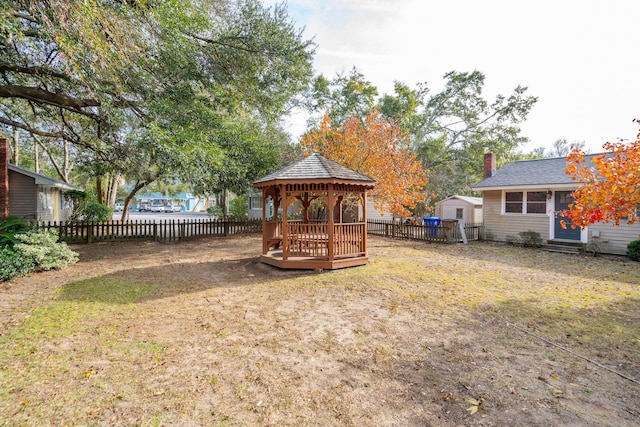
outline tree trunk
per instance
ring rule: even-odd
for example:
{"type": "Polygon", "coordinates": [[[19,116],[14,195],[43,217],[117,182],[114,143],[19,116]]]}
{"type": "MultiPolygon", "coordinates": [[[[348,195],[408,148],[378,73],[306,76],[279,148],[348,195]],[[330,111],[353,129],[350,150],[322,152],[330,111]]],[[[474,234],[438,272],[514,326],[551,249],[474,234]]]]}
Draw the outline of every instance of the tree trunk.
{"type": "Polygon", "coordinates": [[[14,129],[13,138],[14,142],[13,151],[13,164],[17,166],[19,162],[19,138],[20,134],[18,129],[14,129]]]}
{"type": "Polygon", "coordinates": [[[228,191],[227,189],[223,189],[220,193],[220,197],[217,201],[218,207],[219,205],[222,209],[224,219],[228,216],[229,210],[229,202],[228,191]]]}
{"type": "Polygon", "coordinates": [[[36,173],[40,173],[39,157],[39,145],[38,141],[35,137],[33,140],[34,141],[33,145],[34,155],[34,165],[35,171],[36,173]]]}
{"type": "Polygon", "coordinates": [[[65,139],[63,142],[63,179],[65,182],[69,182],[68,180],[68,176],[71,170],[71,164],[69,160],[69,154],[68,143],[65,139]]]}
{"type": "Polygon", "coordinates": [[[39,162],[37,146],[41,147],[44,153],[46,153],[51,163],[56,170],[60,179],[68,183],[68,176],[72,167],[69,162],[68,155],[67,141],[64,142],[65,155],[63,167],[61,168],[56,159],[45,143],[36,135],[32,133],[31,135],[36,143],[34,146],[34,151],[36,154],[36,164],[39,165],[39,162]]]}
{"type": "Polygon", "coordinates": [[[106,201],[107,206],[114,207],[117,195],[117,190],[119,183],[121,175],[119,173],[115,173],[110,177],[106,191],[106,201]]]}
{"type": "Polygon", "coordinates": [[[99,175],[98,177],[97,175],[95,185],[96,185],[96,189],[97,201],[99,204],[103,204],[104,198],[104,192],[102,179],[99,175]]]}
{"type": "Polygon", "coordinates": [[[130,204],[136,194],[143,188],[147,185],[153,181],[144,181],[142,182],[137,182],[131,192],[126,196],[124,200],[124,204],[121,219],[122,221],[126,221],[128,218],[128,213],[130,204]]]}

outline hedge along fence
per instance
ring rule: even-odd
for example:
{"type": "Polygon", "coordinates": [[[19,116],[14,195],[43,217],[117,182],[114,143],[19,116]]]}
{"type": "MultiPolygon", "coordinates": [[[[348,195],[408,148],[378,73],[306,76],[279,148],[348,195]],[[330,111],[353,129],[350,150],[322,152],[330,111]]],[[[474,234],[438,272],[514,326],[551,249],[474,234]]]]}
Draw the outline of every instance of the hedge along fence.
{"type": "Polygon", "coordinates": [[[401,223],[390,220],[367,220],[367,230],[368,234],[399,239],[422,240],[431,242],[452,243],[474,240],[484,240],[484,227],[482,223],[474,224],[465,224],[461,227],[457,220],[443,220],[439,226],[425,225],[417,225],[401,223]]]}
{"type": "Polygon", "coordinates": [[[260,233],[262,229],[262,224],[260,220],[245,220],[239,221],[204,219],[195,219],[191,220],[131,221],[118,221],[96,222],[83,221],[65,222],[37,222],[33,224],[38,228],[57,230],[61,241],[72,243],[88,243],[106,241],[144,239],[159,241],[176,241],[189,238],[209,236],[225,236],[254,233],[260,233]]]}

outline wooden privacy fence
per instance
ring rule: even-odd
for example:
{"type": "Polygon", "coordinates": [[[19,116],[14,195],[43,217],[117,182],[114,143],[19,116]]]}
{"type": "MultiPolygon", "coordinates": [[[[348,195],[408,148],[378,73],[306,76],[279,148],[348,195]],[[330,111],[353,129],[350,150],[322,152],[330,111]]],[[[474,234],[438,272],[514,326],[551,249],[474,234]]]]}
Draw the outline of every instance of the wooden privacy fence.
{"type": "Polygon", "coordinates": [[[465,224],[461,228],[458,221],[450,220],[443,220],[440,225],[436,226],[432,225],[417,225],[400,223],[389,220],[367,220],[367,230],[368,234],[401,239],[421,240],[433,242],[452,243],[474,240],[482,240],[484,237],[484,228],[483,224],[465,224]]]}
{"type": "Polygon", "coordinates": [[[57,230],[61,241],[83,243],[88,243],[104,241],[142,239],[161,241],[175,241],[188,238],[207,236],[226,236],[251,233],[260,233],[262,229],[260,220],[244,220],[240,221],[201,219],[187,220],[137,221],[118,221],[96,222],[79,221],[69,222],[38,222],[34,225],[40,228],[57,230]]]}

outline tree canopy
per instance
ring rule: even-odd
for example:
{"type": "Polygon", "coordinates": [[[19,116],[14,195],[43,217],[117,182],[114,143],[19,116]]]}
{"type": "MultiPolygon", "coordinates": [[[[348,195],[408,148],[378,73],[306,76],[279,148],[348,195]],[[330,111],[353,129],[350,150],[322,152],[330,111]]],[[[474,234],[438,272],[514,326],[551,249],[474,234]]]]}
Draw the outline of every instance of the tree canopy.
{"type": "MultiPolygon", "coordinates": [[[[538,98],[526,94],[527,88],[518,85],[509,96],[497,95],[491,102],[482,95],[486,77],[480,71],[466,72],[450,72],[444,75],[444,89],[438,92],[431,91],[426,83],[421,83],[412,88],[401,82],[396,82],[393,94],[385,94],[376,100],[378,90],[360,73],[354,69],[346,76],[341,75],[330,81],[322,76],[316,78],[314,88],[315,103],[310,104],[314,112],[322,112],[330,116],[334,124],[343,122],[346,117],[364,117],[376,108],[386,118],[394,121],[407,135],[409,149],[416,154],[421,161],[424,169],[429,171],[430,177],[426,194],[437,193],[440,199],[455,194],[467,194],[471,192],[471,187],[481,179],[484,152],[491,151],[497,153],[500,159],[513,158],[518,147],[527,140],[520,133],[519,124],[525,119],[538,98]]],[[[318,125],[312,122],[311,128],[318,125]]]]}
{"type": "Polygon", "coordinates": [[[566,173],[570,175],[573,180],[582,184],[573,194],[575,200],[563,214],[576,226],[584,227],[597,222],[612,222],[617,226],[622,221],[629,223],[635,223],[638,219],[638,208],[640,204],[640,132],[635,141],[629,143],[619,142],[608,142],[603,145],[605,152],[595,157],[591,157],[589,163],[585,158],[585,154],[582,150],[574,148],[567,158],[567,166],[566,173]]]}
{"type": "MultiPolygon", "coordinates": [[[[140,182],[171,176],[193,181],[212,192],[220,181],[210,176],[220,176],[215,168],[247,163],[233,161],[235,150],[228,145],[242,142],[244,151],[256,150],[250,158],[261,162],[275,159],[265,155],[257,134],[263,132],[271,142],[278,119],[307,86],[311,78],[312,41],[304,40],[289,20],[284,5],[266,9],[256,0],[160,0],[152,2],[105,0],[7,0],[0,5],[0,107],[0,126],[23,130],[46,141],[66,141],[73,144],[76,156],[93,174],[118,173],[140,182]]],[[[264,168],[247,168],[258,173],[264,168]]]]}
{"type": "Polygon", "coordinates": [[[301,145],[307,152],[314,151],[376,180],[375,188],[371,192],[375,206],[384,212],[388,212],[398,216],[410,216],[409,209],[424,201],[424,187],[427,182],[427,176],[415,154],[409,150],[406,134],[398,127],[375,111],[362,120],[358,117],[348,117],[342,124],[334,124],[329,116],[325,116],[318,128],[306,134],[301,141],[301,145]]]}

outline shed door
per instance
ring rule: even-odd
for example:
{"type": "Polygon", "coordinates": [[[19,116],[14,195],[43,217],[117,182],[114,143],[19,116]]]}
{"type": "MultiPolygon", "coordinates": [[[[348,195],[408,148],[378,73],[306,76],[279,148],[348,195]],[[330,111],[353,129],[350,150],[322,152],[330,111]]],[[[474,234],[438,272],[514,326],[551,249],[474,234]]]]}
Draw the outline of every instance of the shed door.
{"type": "Polygon", "coordinates": [[[580,227],[571,228],[572,223],[566,218],[559,215],[558,212],[568,209],[568,205],[574,201],[570,191],[555,191],[555,215],[554,237],[557,239],[576,240],[580,241],[581,231],[580,227]],[[563,228],[560,223],[563,219],[567,223],[566,228],[563,228]]]}

